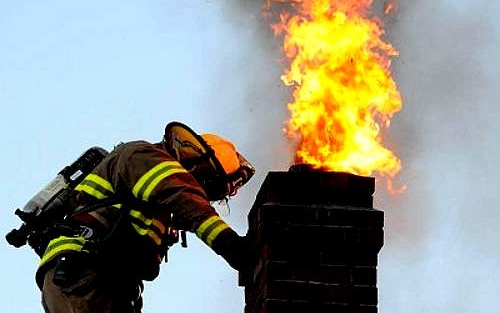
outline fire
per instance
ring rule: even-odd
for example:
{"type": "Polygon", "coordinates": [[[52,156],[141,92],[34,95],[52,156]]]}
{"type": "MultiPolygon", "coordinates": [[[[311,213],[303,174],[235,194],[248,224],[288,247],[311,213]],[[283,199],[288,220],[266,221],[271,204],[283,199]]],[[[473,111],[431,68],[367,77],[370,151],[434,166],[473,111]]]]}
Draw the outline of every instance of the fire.
{"type": "Polygon", "coordinates": [[[274,33],[284,35],[283,52],[289,62],[289,66],[282,76],[282,81],[293,89],[293,101],[288,104],[290,119],[286,122],[285,133],[296,142],[295,162],[311,164],[315,167],[329,170],[349,172],[360,175],[376,175],[391,179],[401,170],[401,161],[391,150],[383,146],[382,133],[390,124],[391,117],[401,109],[402,102],[400,94],[390,72],[390,58],[399,55],[393,46],[382,39],[384,32],[380,21],[369,17],[368,11],[372,4],[372,0],[268,0],[268,7],[274,2],[290,2],[291,11],[281,13],[279,22],[273,25],[274,33]]]}

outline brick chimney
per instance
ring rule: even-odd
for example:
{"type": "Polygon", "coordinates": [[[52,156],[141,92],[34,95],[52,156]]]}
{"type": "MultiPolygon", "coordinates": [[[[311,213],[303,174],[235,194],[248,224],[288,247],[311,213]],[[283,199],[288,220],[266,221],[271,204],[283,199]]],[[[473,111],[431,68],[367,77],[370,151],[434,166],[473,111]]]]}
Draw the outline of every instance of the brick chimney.
{"type": "Polygon", "coordinates": [[[245,313],[292,313],[296,312],[361,313],[376,313],[378,300],[376,270],[378,253],[383,245],[383,231],[384,217],[383,212],[373,209],[374,178],[358,176],[351,174],[313,170],[296,164],[287,172],[270,172],[265,179],[248,217],[249,223],[249,235],[253,238],[255,252],[251,267],[247,270],[240,272],[240,285],[245,287],[245,313]]]}

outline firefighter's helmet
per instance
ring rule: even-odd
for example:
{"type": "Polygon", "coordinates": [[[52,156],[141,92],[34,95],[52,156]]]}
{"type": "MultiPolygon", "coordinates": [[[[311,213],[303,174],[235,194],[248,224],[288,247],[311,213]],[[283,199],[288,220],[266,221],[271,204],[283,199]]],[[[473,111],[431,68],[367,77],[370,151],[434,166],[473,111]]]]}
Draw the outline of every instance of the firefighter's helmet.
{"type": "Polygon", "coordinates": [[[211,134],[205,134],[199,135],[187,126],[179,122],[170,122],[165,128],[165,132],[163,142],[166,150],[182,164],[195,178],[205,191],[210,201],[216,201],[225,199],[236,194],[238,190],[252,177],[255,171],[254,167],[239,153],[231,142],[217,135],[211,134]]]}

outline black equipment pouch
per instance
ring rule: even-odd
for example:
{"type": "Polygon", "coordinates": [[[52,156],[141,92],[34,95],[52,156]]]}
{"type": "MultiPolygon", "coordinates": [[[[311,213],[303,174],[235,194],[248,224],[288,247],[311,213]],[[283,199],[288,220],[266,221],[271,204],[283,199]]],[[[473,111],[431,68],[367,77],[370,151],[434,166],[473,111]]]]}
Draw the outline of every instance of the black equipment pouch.
{"type": "Polygon", "coordinates": [[[54,269],[54,273],[52,279],[53,283],[58,286],[62,288],[67,288],[75,284],[81,278],[85,271],[91,264],[91,257],[88,255],[80,253],[71,253],[69,254],[63,255],[57,258],[54,269]]]}

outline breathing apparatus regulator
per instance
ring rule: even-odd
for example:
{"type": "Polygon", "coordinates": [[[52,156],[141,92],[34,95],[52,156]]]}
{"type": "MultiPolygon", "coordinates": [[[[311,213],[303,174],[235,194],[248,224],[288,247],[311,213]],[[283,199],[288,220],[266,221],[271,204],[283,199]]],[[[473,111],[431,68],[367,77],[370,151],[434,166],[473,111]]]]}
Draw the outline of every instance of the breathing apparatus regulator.
{"type": "Polygon", "coordinates": [[[8,243],[18,248],[28,243],[33,247],[36,251],[39,245],[38,241],[45,231],[56,223],[62,221],[68,213],[66,204],[69,198],[71,192],[102,160],[108,153],[105,149],[98,147],[92,147],[86,151],[71,164],[63,168],[47,185],[28,201],[22,209],[16,209],[15,214],[20,218],[23,223],[18,229],[14,229],[7,234],[6,239],[8,243]]]}

